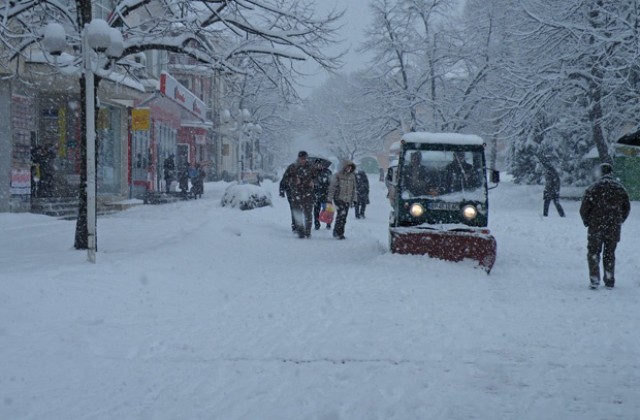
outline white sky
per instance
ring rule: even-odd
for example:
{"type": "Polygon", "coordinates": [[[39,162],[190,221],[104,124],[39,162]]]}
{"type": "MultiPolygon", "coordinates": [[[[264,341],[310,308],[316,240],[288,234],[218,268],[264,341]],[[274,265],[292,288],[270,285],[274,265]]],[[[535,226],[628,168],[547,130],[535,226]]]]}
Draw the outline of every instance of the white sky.
{"type": "Polygon", "coordinates": [[[68,420],[155,419],[223,420],[268,419],[291,420],[522,419],[637,419],[640,412],[639,260],[640,224],[638,202],[634,202],[617,251],[615,290],[588,290],[586,231],[578,215],[579,201],[562,200],[567,216],[561,219],[552,207],[549,218],[542,218],[542,186],[519,186],[506,181],[490,192],[490,227],[498,243],[498,257],[490,276],[470,262],[454,263],[388,252],[388,218],[390,208],[383,183],[370,176],[371,196],[365,219],[355,220],[350,209],[345,241],[336,241],[324,227],[302,241],[291,233],[288,200],[278,197],[278,184],[266,181],[262,187],[273,196],[273,206],[247,211],[219,206],[227,183],[206,183],[203,199],[164,205],[145,205],[98,219],[98,264],[86,263],[86,253],[72,249],[75,222],[27,213],[0,213],[0,419],[68,420]]]}
{"type": "MultiPolygon", "coordinates": [[[[366,66],[368,57],[355,51],[364,40],[364,30],[371,22],[371,16],[368,5],[369,0],[349,0],[345,1],[327,0],[315,0],[318,16],[325,15],[334,8],[339,10],[344,9],[346,10],[343,20],[344,25],[340,30],[340,36],[344,39],[344,43],[336,46],[335,48],[329,50],[330,53],[337,53],[344,50],[348,50],[347,55],[343,59],[345,64],[341,71],[346,72],[356,71],[366,66]]],[[[300,82],[309,87],[301,89],[301,96],[307,96],[315,88],[321,85],[328,74],[313,63],[307,63],[303,66],[304,72],[315,73],[300,82]]]]}

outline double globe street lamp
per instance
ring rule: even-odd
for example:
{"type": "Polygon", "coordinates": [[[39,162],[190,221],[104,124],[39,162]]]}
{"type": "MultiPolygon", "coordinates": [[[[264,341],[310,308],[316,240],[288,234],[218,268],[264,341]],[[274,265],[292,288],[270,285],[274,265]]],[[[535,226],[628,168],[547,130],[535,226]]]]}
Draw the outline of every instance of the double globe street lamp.
{"type": "MultiPolygon", "coordinates": [[[[110,27],[107,22],[101,19],[93,19],[89,24],[85,25],[81,32],[82,56],[85,85],[85,99],[86,154],[87,158],[86,177],[87,181],[86,188],[87,204],[88,260],[94,264],[96,260],[96,232],[97,228],[96,217],[97,204],[96,171],[95,87],[94,72],[98,70],[100,55],[105,55],[110,58],[116,58],[121,56],[124,50],[124,42],[121,32],[117,29],[110,27]]],[[[42,44],[45,50],[54,57],[59,57],[67,46],[66,35],[63,25],[52,21],[44,27],[42,44]]]]}

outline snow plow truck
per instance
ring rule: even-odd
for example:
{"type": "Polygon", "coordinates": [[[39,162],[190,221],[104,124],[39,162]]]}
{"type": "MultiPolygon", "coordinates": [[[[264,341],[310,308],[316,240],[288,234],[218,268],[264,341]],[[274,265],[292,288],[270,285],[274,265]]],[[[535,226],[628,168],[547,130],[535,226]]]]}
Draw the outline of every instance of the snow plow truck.
{"type": "Polygon", "coordinates": [[[495,262],[497,246],[496,241],[487,227],[489,210],[487,172],[494,188],[499,181],[499,172],[486,168],[485,151],[486,145],[479,136],[451,133],[410,132],[402,136],[397,158],[398,162],[396,175],[394,180],[389,232],[390,247],[391,253],[424,255],[449,261],[474,260],[489,274],[495,262]]]}

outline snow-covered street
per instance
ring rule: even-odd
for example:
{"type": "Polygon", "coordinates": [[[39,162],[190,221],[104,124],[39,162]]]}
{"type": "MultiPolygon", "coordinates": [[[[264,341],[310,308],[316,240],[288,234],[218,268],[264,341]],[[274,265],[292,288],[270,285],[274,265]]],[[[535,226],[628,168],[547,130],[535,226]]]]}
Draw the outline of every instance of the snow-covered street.
{"type": "Polygon", "coordinates": [[[0,419],[317,419],[321,420],[432,419],[637,419],[640,414],[640,339],[636,330],[640,313],[640,274],[636,251],[640,242],[640,210],[634,202],[617,251],[616,289],[591,291],[587,288],[586,233],[578,215],[578,201],[562,201],[568,216],[562,220],[552,207],[549,218],[542,218],[542,186],[518,186],[505,182],[490,192],[490,227],[498,242],[498,258],[490,276],[467,261],[457,264],[422,257],[390,254],[387,242],[388,203],[384,184],[371,176],[371,203],[363,221],[349,215],[345,241],[336,241],[324,227],[306,241],[290,233],[288,203],[277,195],[277,184],[265,181],[275,205],[247,212],[219,206],[226,183],[206,183],[204,199],[157,206],[146,205],[99,218],[97,265],[88,264],[85,252],[72,250],[75,223],[32,214],[0,213],[0,419]]]}

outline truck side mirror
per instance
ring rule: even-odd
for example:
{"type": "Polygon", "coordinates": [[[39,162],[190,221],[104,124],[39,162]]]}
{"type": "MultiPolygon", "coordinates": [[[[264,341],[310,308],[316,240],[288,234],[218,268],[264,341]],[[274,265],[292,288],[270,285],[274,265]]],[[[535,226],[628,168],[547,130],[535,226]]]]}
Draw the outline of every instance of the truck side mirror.
{"type": "Polygon", "coordinates": [[[397,183],[396,174],[397,167],[390,167],[387,172],[386,181],[390,184],[394,185],[397,183]]]}

